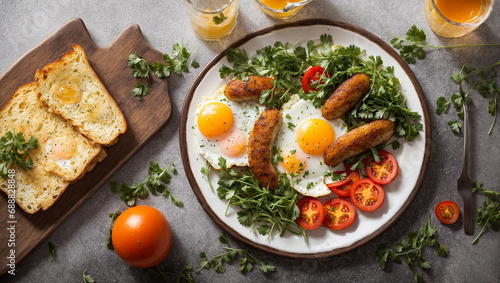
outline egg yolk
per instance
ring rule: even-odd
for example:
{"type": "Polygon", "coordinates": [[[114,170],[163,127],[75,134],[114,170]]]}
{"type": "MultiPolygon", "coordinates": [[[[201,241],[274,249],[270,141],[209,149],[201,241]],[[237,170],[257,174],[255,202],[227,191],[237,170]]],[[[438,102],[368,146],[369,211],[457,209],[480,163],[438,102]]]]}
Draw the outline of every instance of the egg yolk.
{"type": "Polygon", "coordinates": [[[306,168],[306,164],[305,160],[301,160],[297,155],[298,154],[294,153],[283,157],[283,159],[282,164],[291,176],[292,172],[294,175],[298,175],[302,173],[305,169],[306,168]]]}
{"type": "Polygon", "coordinates": [[[229,132],[233,124],[233,114],[231,110],[227,105],[220,102],[211,102],[204,106],[201,110],[198,116],[197,122],[199,129],[204,136],[208,138],[216,137],[229,132]]]}
{"type": "Polygon", "coordinates": [[[219,141],[219,145],[223,153],[228,156],[232,157],[236,157],[242,155],[246,150],[247,142],[244,133],[241,131],[231,131],[226,135],[219,141]]]}
{"type": "Polygon", "coordinates": [[[304,121],[299,127],[297,131],[297,141],[301,149],[306,153],[310,155],[318,155],[323,154],[327,147],[335,141],[335,133],[331,125],[324,120],[315,118],[304,121]]]}
{"type": "Polygon", "coordinates": [[[73,104],[75,104],[81,101],[82,97],[82,92],[78,89],[76,85],[69,83],[63,83],[54,86],[53,91],[58,98],[66,105],[73,104]]]}
{"type": "Polygon", "coordinates": [[[77,149],[77,143],[75,140],[67,138],[60,137],[56,137],[53,141],[51,145],[52,154],[58,158],[61,159],[68,159],[72,157],[75,153],[77,149]]]}

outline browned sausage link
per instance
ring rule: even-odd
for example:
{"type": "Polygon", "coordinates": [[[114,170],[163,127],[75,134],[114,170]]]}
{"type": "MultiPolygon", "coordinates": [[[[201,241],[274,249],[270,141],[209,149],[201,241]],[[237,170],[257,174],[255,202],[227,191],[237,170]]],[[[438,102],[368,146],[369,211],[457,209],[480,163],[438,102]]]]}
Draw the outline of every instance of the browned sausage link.
{"type": "Polygon", "coordinates": [[[355,106],[357,102],[361,99],[364,94],[367,93],[370,87],[370,80],[369,76],[363,73],[359,73],[361,74],[356,74],[342,83],[334,92],[328,99],[323,106],[321,110],[323,117],[328,120],[331,120],[339,118],[345,115],[351,108],[355,106]]]}
{"type": "Polygon", "coordinates": [[[323,155],[323,160],[326,165],[334,167],[349,158],[360,154],[366,151],[372,147],[374,147],[390,140],[395,131],[395,123],[390,121],[389,119],[380,119],[361,126],[350,131],[339,137],[335,142],[328,146],[323,155]]]}
{"type": "Polygon", "coordinates": [[[274,108],[270,109],[267,109],[262,112],[255,123],[250,135],[248,147],[248,155],[249,165],[253,173],[261,186],[273,189],[278,185],[279,179],[279,173],[275,167],[271,162],[272,158],[272,147],[276,140],[281,124],[282,117],[280,111],[274,108]]]}
{"type": "Polygon", "coordinates": [[[225,95],[227,99],[237,102],[254,101],[258,102],[262,91],[272,89],[272,85],[273,79],[267,77],[253,76],[249,76],[248,81],[244,81],[237,79],[233,80],[226,85],[225,90],[225,95]]]}

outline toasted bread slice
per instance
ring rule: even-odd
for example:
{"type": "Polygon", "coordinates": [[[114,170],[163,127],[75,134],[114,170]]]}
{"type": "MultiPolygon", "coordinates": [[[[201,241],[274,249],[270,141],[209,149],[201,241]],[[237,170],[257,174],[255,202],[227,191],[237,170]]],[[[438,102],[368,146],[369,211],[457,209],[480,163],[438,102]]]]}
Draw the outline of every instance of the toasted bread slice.
{"type": "Polygon", "coordinates": [[[120,109],[112,97],[108,92],[90,65],[82,47],[78,45],[73,45],[73,50],[64,55],[61,59],[45,66],[42,70],[37,70],[35,77],[40,86],[39,100],[49,107],[49,111],[62,115],[67,120],[69,124],[73,125],[84,135],[93,141],[106,146],[116,143],[118,136],[126,131],[127,125],[125,118],[120,109]]]}
{"type": "Polygon", "coordinates": [[[38,91],[38,83],[30,83],[18,89],[6,106],[0,112],[0,120],[2,123],[0,126],[0,134],[3,136],[8,131],[15,129],[16,132],[22,132],[26,138],[33,136],[38,138],[39,148],[44,154],[36,164],[38,166],[42,166],[45,171],[54,173],[61,176],[68,181],[76,180],[81,175],[85,172],[85,169],[102,150],[102,146],[94,143],[79,133],[60,116],[56,114],[48,112],[46,107],[37,99],[38,91]]]}

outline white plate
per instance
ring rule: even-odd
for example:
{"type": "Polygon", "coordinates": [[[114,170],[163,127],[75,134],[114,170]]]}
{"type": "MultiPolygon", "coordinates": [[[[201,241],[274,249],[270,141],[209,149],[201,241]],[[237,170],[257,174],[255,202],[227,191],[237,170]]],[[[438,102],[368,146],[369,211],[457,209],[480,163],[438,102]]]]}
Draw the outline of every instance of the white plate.
{"type": "MultiPolygon", "coordinates": [[[[231,66],[225,58],[225,50],[218,54],[202,71],[193,84],[184,103],[181,116],[180,139],[181,151],[186,174],[195,193],[202,206],[212,219],[227,232],[248,244],[268,252],[291,257],[304,258],[336,255],[353,249],[367,242],[382,232],[398,219],[414,198],[420,187],[430,152],[430,127],[428,113],[422,91],[414,75],[409,67],[393,49],[379,38],[365,30],[349,24],[320,19],[314,19],[273,26],[257,31],[232,44],[229,48],[244,48],[251,59],[255,55],[257,50],[268,45],[273,45],[275,41],[294,43],[298,41],[304,47],[309,40],[318,40],[321,34],[331,34],[336,45],[355,45],[366,51],[367,55],[381,56],[385,66],[394,66],[396,77],[400,80],[402,91],[406,96],[409,108],[421,114],[424,128],[413,142],[403,142],[399,150],[393,152],[400,166],[399,175],[395,181],[385,187],[385,202],[379,209],[373,212],[364,212],[357,209],[357,217],[351,226],[339,232],[323,227],[307,232],[307,243],[302,236],[287,232],[282,238],[275,232],[268,238],[252,231],[250,227],[243,226],[238,222],[236,213],[238,209],[232,206],[225,216],[227,201],[219,199],[209,186],[200,171],[205,164],[205,160],[198,152],[194,137],[195,127],[195,108],[204,96],[210,96],[218,89],[227,83],[230,79],[220,80],[219,69],[223,64],[231,66]]],[[[217,186],[218,174],[212,169],[211,181],[215,191],[217,186]]],[[[336,196],[332,192],[331,197],[336,196]]]]}

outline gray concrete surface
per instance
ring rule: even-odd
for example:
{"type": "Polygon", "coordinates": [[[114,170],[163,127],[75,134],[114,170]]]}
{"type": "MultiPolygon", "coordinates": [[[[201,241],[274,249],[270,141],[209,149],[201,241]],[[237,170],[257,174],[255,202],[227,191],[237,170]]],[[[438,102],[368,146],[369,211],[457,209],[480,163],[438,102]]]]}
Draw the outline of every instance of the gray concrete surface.
{"type": "MultiPolygon", "coordinates": [[[[257,257],[277,267],[275,272],[265,275],[256,270],[244,275],[239,272],[237,262],[227,266],[227,271],[221,274],[206,270],[192,276],[198,282],[327,282],[413,282],[413,273],[406,265],[389,264],[386,272],[379,269],[375,254],[376,246],[382,243],[392,244],[406,238],[408,232],[417,230],[425,221],[428,212],[440,201],[449,199],[460,203],[461,199],[456,192],[455,183],[460,170],[462,137],[451,134],[446,124],[453,116],[437,116],[435,101],[439,96],[456,92],[456,85],[448,78],[465,64],[482,68],[500,60],[500,47],[428,50],[426,59],[411,66],[423,89],[431,113],[432,147],[430,162],[422,189],[401,219],[374,240],[350,252],[330,258],[301,260],[285,258],[261,252],[229,237],[231,246],[247,249],[257,257]]],[[[189,25],[184,3],[180,0],[108,1],[84,0],[30,1],[4,1],[0,4],[0,73],[4,72],[20,57],[71,19],[81,16],[95,42],[101,46],[107,46],[129,24],[139,24],[148,42],[162,52],[170,52],[173,44],[183,40],[187,47],[196,47],[193,57],[203,66],[220,50],[243,35],[276,22],[262,13],[251,0],[241,0],[239,23],[232,34],[219,43],[203,42],[195,37],[189,25]]],[[[15,276],[7,275],[0,277],[0,282],[81,282],[84,269],[98,282],[153,282],[152,277],[141,270],[126,265],[116,254],[105,247],[109,221],[108,215],[122,202],[105,185],[17,267],[15,276]],[[57,248],[55,260],[51,262],[47,244],[50,240],[57,248]]],[[[165,213],[172,227],[174,244],[170,254],[161,266],[172,265],[178,272],[187,261],[197,265],[200,251],[212,256],[222,251],[217,239],[221,231],[204,212],[192,191],[183,171],[178,139],[180,113],[184,97],[200,69],[195,69],[181,78],[174,76],[168,80],[173,109],[170,123],[158,134],[121,169],[111,178],[120,182],[130,182],[131,178],[142,180],[147,174],[147,167],[150,159],[165,164],[172,160],[179,172],[172,180],[170,187],[185,204],[184,208],[176,207],[161,197],[152,197],[139,203],[156,207],[165,213]]],[[[348,22],[367,29],[388,42],[391,38],[387,31],[403,36],[413,23],[426,32],[428,42],[434,45],[444,45],[474,43],[500,43],[500,2],[494,9],[489,20],[471,35],[458,39],[443,39],[432,33],[423,15],[424,1],[377,0],[373,1],[316,0],[304,8],[294,19],[304,19],[316,17],[348,22]]],[[[443,226],[433,217],[433,225],[438,229],[439,240],[451,250],[448,258],[438,258],[432,249],[425,249],[424,254],[431,263],[431,269],[426,271],[417,270],[427,282],[500,282],[500,232],[487,232],[476,245],[470,245],[473,237],[465,235],[461,224],[443,226]]],[[[486,134],[492,117],[487,113],[487,101],[474,94],[476,102],[471,108],[471,175],[474,180],[483,181],[486,187],[500,191],[500,156],[498,146],[500,135],[500,125],[496,126],[491,135],[486,134]]],[[[476,207],[482,203],[483,197],[476,197],[476,207]]],[[[6,258],[2,252],[0,263],[6,258]]],[[[475,234],[480,231],[475,225],[475,234]]]]}

